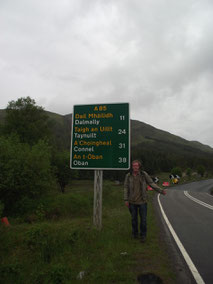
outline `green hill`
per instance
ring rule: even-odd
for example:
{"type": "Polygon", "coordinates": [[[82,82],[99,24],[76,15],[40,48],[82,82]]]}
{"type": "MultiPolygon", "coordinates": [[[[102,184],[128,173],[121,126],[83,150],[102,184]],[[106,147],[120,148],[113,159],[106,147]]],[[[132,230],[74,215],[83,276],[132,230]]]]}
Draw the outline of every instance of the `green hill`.
{"type": "MultiPolygon", "coordinates": [[[[186,167],[196,168],[197,164],[202,164],[206,167],[213,170],[213,148],[212,148],[197,141],[189,141],[171,133],[161,130],[142,122],[135,120],[131,120],[131,140],[132,158],[140,158],[145,164],[148,169],[156,171],[161,168],[158,164],[165,164],[164,170],[170,169],[175,165],[186,167]],[[155,159],[155,162],[151,161],[155,159]]],[[[51,121],[50,125],[52,129],[54,144],[56,144],[59,150],[65,149],[69,150],[70,146],[71,132],[72,114],[61,115],[47,111],[46,112],[51,121]]],[[[0,110],[0,123],[3,124],[5,116],[5,110],[0,110]]]]}
{"type": "Polygon", "coordinates": [[[170,133],[156,128],[150,125],[136,120],[132,120],[131,122],[132,140],[132,146],[136,146],[139,144],[144,142],[151,143],[159,142],[167,144],[176,145],[178,148],[178,145],[183,146],[187,148],[193,148],[201,150],[201,151],[213,153],[213,149],[209,146],[196,141],[189,141],[178,136],[174,135],[170,133]]]}

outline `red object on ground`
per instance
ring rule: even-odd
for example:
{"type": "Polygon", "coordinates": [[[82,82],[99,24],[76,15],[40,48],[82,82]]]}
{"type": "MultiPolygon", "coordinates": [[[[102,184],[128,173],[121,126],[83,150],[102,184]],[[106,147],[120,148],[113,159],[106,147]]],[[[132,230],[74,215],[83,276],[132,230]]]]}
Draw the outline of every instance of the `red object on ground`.
{"type": "Polygon", "coordinates": [[[170,184],[169,182],[163,182],[162,186],[168,187],[170,184]]]}
{"type": "Polygon", "coordinates": [[[3,217],[1,220],[2,224],[6,226],[10,226],[9,222],[7,217],[3,217]]]}
{"type": "Polygon", "coordinates": [[[148,184],[147,189],[148,191],[152,191],[153,190],[152,187],[151,188],[148,184]]]}

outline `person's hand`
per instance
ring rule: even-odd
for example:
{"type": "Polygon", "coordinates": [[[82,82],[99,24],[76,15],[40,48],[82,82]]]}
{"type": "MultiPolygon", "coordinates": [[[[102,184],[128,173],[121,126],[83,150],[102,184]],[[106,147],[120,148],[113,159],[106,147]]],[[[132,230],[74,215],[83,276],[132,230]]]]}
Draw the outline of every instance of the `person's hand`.
{"type": "Polygon", "coordinates": [[[163,195],[167,195],[165,194],[167,193],[165,189],[163,189],[162,192],[163,195]]]}
{"type": "Polygon", "coordinates": [[[127,201],[126,200],[125,204],[129,209],[129,202],[127,201]]]}

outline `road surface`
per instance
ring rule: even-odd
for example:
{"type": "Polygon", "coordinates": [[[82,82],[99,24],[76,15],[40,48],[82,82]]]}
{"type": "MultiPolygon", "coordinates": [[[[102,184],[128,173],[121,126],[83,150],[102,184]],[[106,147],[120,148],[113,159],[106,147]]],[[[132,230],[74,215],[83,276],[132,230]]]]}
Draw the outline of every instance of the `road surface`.
{"type": "Polygon", "coordinates": [[[213,196],[209,195],[210,191],[213,187],[213,179],[210,180],[202,181],[168,188],[166,196],[160,196],[160,202],[165,213],[169,221],[186,251],[190,257],[197,270],[201,277],[201,280],[196,280],[195,283],[213,284],[213,196]]]}

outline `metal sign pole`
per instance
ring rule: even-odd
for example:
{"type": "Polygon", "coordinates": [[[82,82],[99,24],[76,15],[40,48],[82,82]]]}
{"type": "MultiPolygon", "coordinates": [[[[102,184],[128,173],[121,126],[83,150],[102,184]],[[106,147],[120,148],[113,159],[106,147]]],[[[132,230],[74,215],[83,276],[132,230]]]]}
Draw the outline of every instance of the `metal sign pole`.
{"type": "Polygon", "coordinates": [[[102,226],[102,193],[103,175],[103,171],[101,170],[95,170],[94,173],[94,199],[93,218],[93,223],[96,228],[100,230],[102,226]]]}

